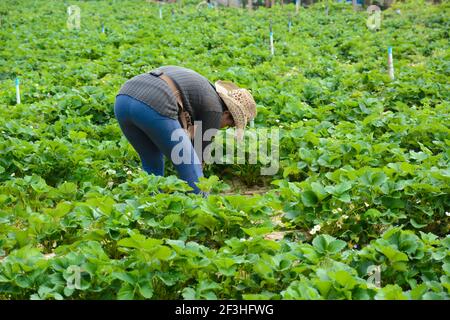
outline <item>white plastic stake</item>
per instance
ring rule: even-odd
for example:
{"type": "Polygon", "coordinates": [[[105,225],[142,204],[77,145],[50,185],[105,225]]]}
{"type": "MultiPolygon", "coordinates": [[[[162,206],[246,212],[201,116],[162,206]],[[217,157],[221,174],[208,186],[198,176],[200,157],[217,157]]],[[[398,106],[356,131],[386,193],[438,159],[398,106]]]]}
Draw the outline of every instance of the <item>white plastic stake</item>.
{"type": "Polygon", "coordinates": [[[272,26],[272,22],[270,22],[270,43],[271,55],[274,55],[274,46],[273,35],[272,26]]]}
{"type": "Polygon", "coordinates": [[[393,58],[392,51],[392,47],[388,47],[388,63],[389,75],[392,80],[395,80],[394,71],[393,58]]]}
{"type": "Polygon", "coordinates": [[[102,27],[101,32],[104,33],[105,33],[105,30],[104,25],[102,22],[102,27]]]}
{"type": "Polygon", "coordinates": [[[160,19],[164,18],[162,16],[162,9],[163,8],[159,7],[159,15],[160,19]]]}
{"type": "Polygon", "coordinates": [[[291,28],[292,24],[290,15],[289,14],[288,28],[289,33],[291,30],[291,28]]]}
{"type": "Polygon", "coordinates": [[[20,89],[19,85],[20,83],[19,78],[16,78],[15,82],[16,92],[16,104],[21,104],[20,93],[20,89]]]}
{"type": "Polygon", "coordinates": [[[296,0],[295,2],[296,6],[296,14],[298,14],[300,5],[300,0],[296,0]]]}

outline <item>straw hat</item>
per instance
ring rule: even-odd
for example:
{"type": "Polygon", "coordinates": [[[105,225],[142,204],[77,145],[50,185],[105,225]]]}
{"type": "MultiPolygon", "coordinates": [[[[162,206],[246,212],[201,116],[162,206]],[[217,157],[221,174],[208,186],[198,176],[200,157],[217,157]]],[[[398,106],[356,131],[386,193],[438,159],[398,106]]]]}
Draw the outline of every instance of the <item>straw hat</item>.
{"type": "Polygon", "coordinates": [[[239,138],[242,138],[243,134],[243,130],[245,129],[247,122],[255,118],[257,113],[256,108],[256,104],[250,92],[247,90],[239,87],[233,83],[228,81],[217,81],[215,84],[216,90],[219,95],[225,103],[233,118],[235,126],[238,131],[239,138]]]}

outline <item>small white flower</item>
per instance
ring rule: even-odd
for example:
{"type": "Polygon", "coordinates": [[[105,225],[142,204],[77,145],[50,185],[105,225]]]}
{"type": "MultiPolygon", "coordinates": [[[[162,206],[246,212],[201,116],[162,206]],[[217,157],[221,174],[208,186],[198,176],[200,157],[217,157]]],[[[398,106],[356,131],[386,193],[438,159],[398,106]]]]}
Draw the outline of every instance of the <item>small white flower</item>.
{"type": "Polygon", "coordinates": [[[15,173],[14,172],[9,176],[14,177],[15,175],[15,173]]]}
{"type": "Polygon", "coordinates": [[[366,202],[364,202],[365,206],[368,207],[369,207],[369,204],[366,202]]]}
{"type": "Polygon", "coordinates": [[[309,231],[310,234],[313,235],[320,231],[321,230],[321,226],[319,225],[315,225],[312,230],[309,231]]]}
{"type": "Polygon", "coordinates": [[[342,209],[341,208],[337,208],[338,211],[341,212],[342,212],[342,209]]]}
{"type": "Polygon", "coordinates": [[[332,209],[332,213],[336,214],[337,213],[339,212],[335,209],[332,209]]]}
{"type": "Polygon", "coordinates": [[[112,169],[108,169],[107,171],[106,169],[106,173],[110,175],[115,175],[116,173],[116,171],[112,169]]]}
{"type": "Polygon", "coordinates": [[[281,121],[278,119],[274,120],[278,123],[281,121]]]}
{"type": "Polygon", "coordinates": [[[132,175],[132,171],[130,170],[129,170],[125,173],[128,175],[132,175]]]}
{"type": "Polygon", "coordinates": [[[309,120],[305,118],[301,119],[305,122],[309,120]]]}
{"type": "Polygon", "coordinates": [[[114,184],[114,182],[113,181],[109,181],[107,185],[110,189],[114,184]]]}
{"type": "Polygon", "coordinates": [[[344,219],[348,219],[348,215],[343,215],[342,218],[344,219]]]}
{"type": "Polygon", "coordinates": [[[47,260],[54,258],[56,255],[55,253],[50,253],[48,254],[44,254],[44,258],[47,260]]]}
{"type": "Polygon", "coordinates": [[[450,212],[445,212],[446,216],[450,217],[450,212]]]}

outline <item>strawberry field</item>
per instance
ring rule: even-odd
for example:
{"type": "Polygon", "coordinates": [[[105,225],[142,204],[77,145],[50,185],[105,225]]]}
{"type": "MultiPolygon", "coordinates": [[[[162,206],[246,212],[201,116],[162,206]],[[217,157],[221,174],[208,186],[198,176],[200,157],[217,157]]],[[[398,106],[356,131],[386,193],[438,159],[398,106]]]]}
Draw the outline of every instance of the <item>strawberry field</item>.
{"type": "Polygon", "coordinates": [[[450,101],[449,3],[435,5],[421,1],[405,1],[383,11],[380,30],[371,32],[366,25],[368,14],[344,3],[317,3],[296,13],[293,4],[249,11],[242,9],[197,7],[197,2],[161,5],[161,19],[158,4],[141,1],[62,1],[2,0],[0,10],[0,299],[423,299],[450,299],[450,101]],[[212,81],[227,79],[251,90],[259,111],[253,127],[279,130],[279,171],[273,176],[260,175],[261,164],[208,164],[200,186],[211,195],[207,198],[187,192],[190,188],[169,165],[164,178],[142,172],[138,155],[121,132],[113,111],[115,96],[125,80],[163,65],[180,65],[195,70],[212,81]],[[80,30],[67,28],[68,5],[80,7],[80,30]],[[395,79],[390,78],[388,71],[388,47],[392,47],[395,79]],[[274,55],[270,52],[269,23],[273,27],[274,55]],[[16,100],[15,78],[19,78],[21,103],[16,100]]]}

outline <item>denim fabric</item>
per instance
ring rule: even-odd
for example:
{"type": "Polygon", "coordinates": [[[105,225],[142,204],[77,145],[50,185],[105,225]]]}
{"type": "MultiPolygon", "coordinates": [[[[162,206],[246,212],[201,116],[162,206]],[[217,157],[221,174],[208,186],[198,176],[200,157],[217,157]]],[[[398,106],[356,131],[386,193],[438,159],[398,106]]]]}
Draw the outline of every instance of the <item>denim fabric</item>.
{"type": "Polygon", "coordinates": [[[195,193],[201,192],[196,185],[198,181],[199,177],[203,176],[202,167],[189,137],[185,134],[178,141],[171,141],[171,136],[173,131],[182,127],[178,121],[162,115],[146,104],[127,95],[117,95],[114,108],[114,112],[122,131],[127,139],[138,153],[142,163],[143,168],[147,173],[162,176],[164,175],[164,156],[171,158],[172,147],[182,142],[183,150],[190,150],[191,160],[189,163],[174,164],[180,178],[184,180],[193,188],[195,193]]]}

